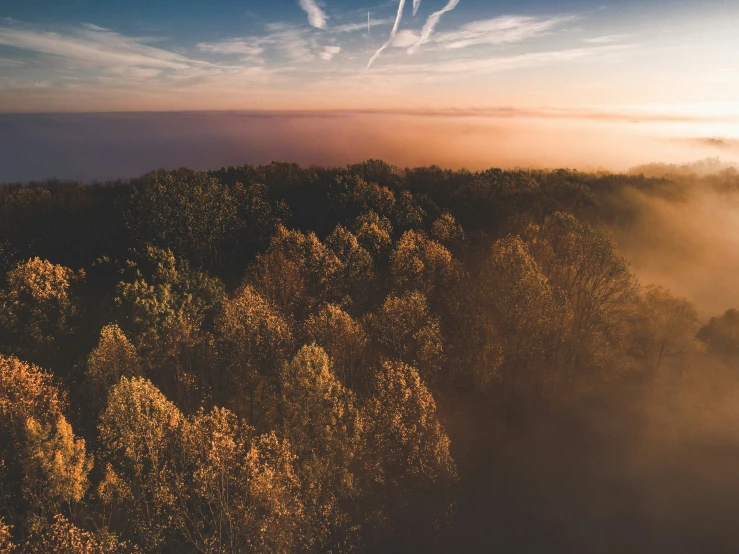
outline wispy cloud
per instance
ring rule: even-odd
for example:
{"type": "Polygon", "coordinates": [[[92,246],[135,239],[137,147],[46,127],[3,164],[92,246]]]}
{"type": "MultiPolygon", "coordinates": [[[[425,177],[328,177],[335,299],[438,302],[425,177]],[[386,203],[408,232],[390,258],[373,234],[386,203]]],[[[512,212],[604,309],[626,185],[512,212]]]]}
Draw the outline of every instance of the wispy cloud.
{"type": "Polygon", "coordinates": [[[199,43],[196,45],[199,50],[205,52],[230,55],[234,54],[250,57],[255,57],[262,53],[265,49],[257,41],[244,39],[231,39],[214,43],[199,43]]]}
{"type": "Polygon", "coordinates": [[[0,67],[15,67],[23,65],[23,64],[24,63],[19,60],[12,59],[8,58],[0,58],[0,67]]]}
{"type": "Polygon", "coordinates": [[[605,44],[617,42],[630,38],[630,35],[622,34],[615,34],[611,35],[607,35],[589,38],[583,39],[583,42],[587,43],[596,44],[605,44]]]}
{"type": "Polygon", "coordinates": [[[72,34],[63,34],[5,27],[0,27],[0,45],[46,54],[66,57],[98,66],[134,66],[172,70],[185,70],[195,65],[204,63],[170,51],[142,44],[139,39],[124,36],[98,27],[92,29],[88,24],[72,34]]]}
{"type": "Polygon", "coordinates": [[[429,41],[439,22],[442,15],[453,10],[459,4],[460,0],[449,0],[447,4],[441,9],[431,14],[424,25],[422,29],[420,38],[414,45],[409,48],[409,53],[415,53],[421,46],[429,41]]]}
{"type": "Polygon", "coordinates": [[[323,10],[318,5],[315,0],[299,0],[300,7],[305,11],[308,16],[308,21],[311,26],[322,29],[326,28],[327,16],[323,10]]]}
{"type": "Polygon", "coordinates": [[[197,47],[200,51],[225,55],[241,56],[250,61],[261,60],[260,56],[266,54],[268,49],[274,52],[280,53],[292,62],[302,62],[309,61],[315,58],[313,45],[309,39],[309,34],[303,29],[280,23],[271,23],[266,26],[267,34],[258,36],[246,37],[235,37],[212,43],[197,43],[197,47]]]}
{"type": "MultiPolygon", "coordinates": [[[[367,20],[362,22],[345,24],[330,27],[328,31],[339,33],[346,33],[364,30],[368,29],[368,24],[367,20]]],[[[394,19],[370,19],[369,26],[372,27],[393,23],[394,19]]]]}
{"type": "Polygon", "coordinates": [[[405,75],[413,73],[429,75],[436,74],[478,74],[547,66],[562,63],[594,60],[624,53],[633,47],[633,45],[613,45],[605,46],[527,53],[518,55],[454,60],[440,63],[412,64],[402,64],[383,67],[385,73],[399,73],[405,75]]]}
{"type": "Polygon", "coordinates": [[[337,46],[326,46],[322,52],[319,55],[323,60],[328,61],[332,60],[333,58],[341,52],[341,47],[337,46]]]}
{"type": "Polygon", "coordinates": [[[470,22],[464,25],[458,30],[437,35],[434,41],[441,44],[445,48],[452,49],[465,48],[471,46],[509,43],[518,42],[544,34],[564,23],[571,22],[579,17],[572,15],[542,18],[527,16],[518,16],[512,15],[470,22]]]}
{"type": "Polygon", "coordinates": [[[399,4],[397,13],[395,21],[389,37],[385,43],[376,51],[369,61],[367,65],[367,69],[369,69],[377,58],[378,58],[385,49],[393,43],[398,32],[399,26],[402,19],[402,16],[405,4],[405,0],[399,0],[399,4]]]}

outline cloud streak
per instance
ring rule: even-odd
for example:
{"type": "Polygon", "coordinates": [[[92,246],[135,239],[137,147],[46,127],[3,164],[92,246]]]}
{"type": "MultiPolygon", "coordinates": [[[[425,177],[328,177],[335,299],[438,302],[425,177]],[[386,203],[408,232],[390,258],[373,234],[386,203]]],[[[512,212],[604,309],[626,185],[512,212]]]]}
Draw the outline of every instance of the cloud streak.
{"type": "Polygon", "coordinates": [[[166,50],[145,45],[136,39],[123,36],[113,32],[87,26],[73,36],[49,32],[41,32],[5,27],[0,27],[0,45],[51,55],[62,56],[100,66],[133,66],[174,70],[186,70],[195,65],[206,64],[166,50]]]}
{"type": "Polygon", "coordinates": [[[327,16],[323,10],[318,6],[315,0],[299,0],[300,7],[305,11],[308,16],[308,21],[310,25],[316,28],[323,29],[326,27],[327,20],[327,16]]]}
{"type": "Polygon", "coordinates": [[[439,22],[442,15],[453,10],[459,4],[460,0],[449,0],[447,4],[442,9],[437,11],[430,15],[423,27],[420,38],[414,45],[409,48],[408,52],[412,54],[416,52],[421,46],[429,41],[439,22]]]}
{"type": "Polygon", "coordinates": [[[627,52],[634,45],[614,45],[583,48],[536,52],[507,56],[480,58],[470,58],[439,63],[394,65],[384,67],[383,72],[390,74],[399,73],[404,75],[415,74],[425,75],[440,74],[481,74],[520,69],[549,66],[555,64],[603,59],[608,56],[627,52]]]}
{"type": "Polygon", "coordinates": [[[402,17],[403,12],[405,4],[405,0],[399,0],[399,4],[397,13],[395,21],[389,37],[385,43],[376,51],[369,61],[367,65],[367,69],[371,68],[371,67],[374,62],[381,54],[386,48],[392,44],[397,34],[402,17]]]}
{"type": "Polygon", "coordinates": [[[545,18],[512,15],[499,17],[491,19],[474,21],[464,25],[457,31],[450,32],[437,35],[435,42],[440,43],[445,49],[458,49],[478,45],[492,45],[518,42],[544,34],[564,23],[576,20],[577,16],[570,15],[545,18]]]}

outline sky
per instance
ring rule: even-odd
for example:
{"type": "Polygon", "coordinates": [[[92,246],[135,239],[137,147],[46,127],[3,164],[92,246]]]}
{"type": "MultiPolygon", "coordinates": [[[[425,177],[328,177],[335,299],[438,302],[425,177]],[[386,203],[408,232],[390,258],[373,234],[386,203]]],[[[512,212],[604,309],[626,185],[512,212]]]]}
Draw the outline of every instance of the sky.
{"type": "MultiPolygon", "coordinates": [[[[437,118],[435,133],[449,132],[449,118],[461,129],[475,121],[477,134],[492,123],[515,133],[536,122],[545,163],[615,167],[646,161],[637,155],[563,158],[541,138],[582,131],[583,125],[602,135],[608,150],[639,151],[643,145],[631,136],[672,145],[666,153],[655,147],[654,155],[668,161],[714,154],[730,158],[739,152],[739,3],[735,0],[564,0],[560,1],[426,0],[272,0],[265,2],[226,0],[105,0],[4,0],[0,6],[0,114],[80,112],[243,111],[286,114],[289,118],[329,111],[416,117],[414,132],[423,132],[419,118],[437,118]],[[628,127],[639,124],[638,134],[628,127]]],[[[0,137],[8,140],[18,122],[0,118],[0,137]]],[[[513,153],[506,158],[511,164],[523,158],[513,153]]],[[[564,139],[563,144],[578,148],[587,147],[564,139]]],[[[496,162],[483,156],[478,163],[496,162]]]]}

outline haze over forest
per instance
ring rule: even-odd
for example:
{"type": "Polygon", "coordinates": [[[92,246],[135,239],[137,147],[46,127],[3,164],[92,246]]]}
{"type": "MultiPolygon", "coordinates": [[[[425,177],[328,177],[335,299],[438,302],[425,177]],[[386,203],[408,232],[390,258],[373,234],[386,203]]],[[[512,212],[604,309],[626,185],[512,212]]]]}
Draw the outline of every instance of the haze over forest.
{"type": "Polygon", "coordinates": [[[739,4],[734,0],[281,0],[73,0],[4,0],[0,5],[0,554],[232,554],[456,552],[652,554],[733,553],[739,551],[739,169],[739,4]]]}
{"type": "Polygon", "coordinates": [[[374,159],[342,168],[279,164],[230,167],[210,172],[158,170],[128,181],[88,185],[51,181],[0,188],[0,310],[1,548],[33,552],[178,552],[473,551],[730,552],[738,539],[733,516],[738,505],[739,318],[733,284],[738,251],[722,226],[735,220],[739,173],[713,159],[690,165],[651,164],[625,174],[527,170],[452,171],[429,166],[405,170],[374,159]]]}

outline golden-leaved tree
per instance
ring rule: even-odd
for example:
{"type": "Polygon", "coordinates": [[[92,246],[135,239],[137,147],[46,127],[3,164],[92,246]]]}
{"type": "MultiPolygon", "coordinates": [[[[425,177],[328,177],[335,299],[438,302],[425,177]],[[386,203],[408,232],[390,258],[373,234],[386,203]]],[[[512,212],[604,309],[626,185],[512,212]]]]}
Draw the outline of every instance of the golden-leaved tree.
{"type": "Polygon", "coordinates": [[[38,362],[47,362],[52,361],[59,339],[70,333],[72,321],[79,310],[72,291],[73,285],[84,278],[84,272],[75,272],[68,268],[36,257],[19,264],[7,273],[7,284],[4,290],[0,290],[0,325],[6,349],[26,359],[38,362]]]}
{"type": "Polygon", "coordinates": [[[276,397],[279,393],[280,381],[277,376],[293,345],[293,332],[289,323],[271,302],[259,295],[252,286],[246,285],[223,304],[223,308],[216,320],[217,333],[221,338],[221,354],[230,377],[231,394],[225,395],[234,400],[238,416],[248,416],[250,424],[260,429],[270,428],[277,416],[276,397]],[[243,408],[242,395],[248,399],[248,406],[243,408]]]}
{"type": "Polygon", "coordinates": [[[297,457],[304,489],[313,491],[305,508],[316,523],[315,535],[322,549],[337,549],[341,551],[348,549],[355,543],[359,527],[355,513],[360,492],[356,476],[357,465],[361,459],[363,420],[352,393],[343,387],[332,371],[331,360],[323,349],[314,344],[302,347],[291,361],[285,364],[282,369],[283,415],[282,432],[292,445],[297,457]]]}
{"type": "Polygon", "coordinates": [[[34,366],[12,357],[0,356],[0,458],[4,469],[0,486],[0,496],[6,505],[5,509],[18,517],[15,527],[42,525],[44,518],[60,513],[72,514],[88,488],[87,476],[92,466],[92,457],[87,455],[84,440],[75,436],[63,413],[66,401],[53,382],[51,375],[34,366]]]}

